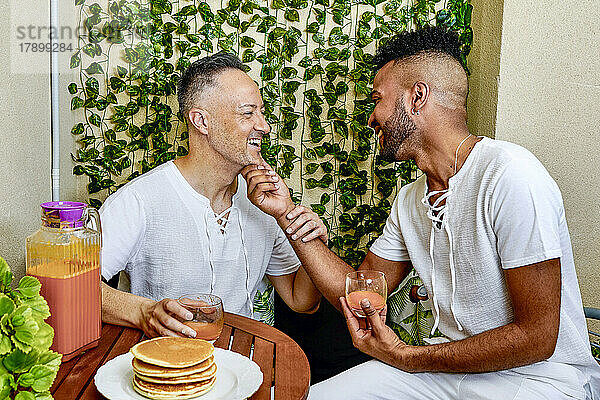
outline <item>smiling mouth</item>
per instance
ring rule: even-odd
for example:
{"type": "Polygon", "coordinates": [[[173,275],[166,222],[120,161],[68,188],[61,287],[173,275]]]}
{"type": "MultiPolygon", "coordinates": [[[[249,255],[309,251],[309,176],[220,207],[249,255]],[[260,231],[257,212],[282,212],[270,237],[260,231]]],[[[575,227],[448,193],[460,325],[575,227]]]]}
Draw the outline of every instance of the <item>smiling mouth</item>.
{"type": "Polygon", "coordinates": [[[258,149],[260,149],[261,145],[261,138],[249,138],[248,141],[248,145],[251,146],[255,147],[258,149]]]}

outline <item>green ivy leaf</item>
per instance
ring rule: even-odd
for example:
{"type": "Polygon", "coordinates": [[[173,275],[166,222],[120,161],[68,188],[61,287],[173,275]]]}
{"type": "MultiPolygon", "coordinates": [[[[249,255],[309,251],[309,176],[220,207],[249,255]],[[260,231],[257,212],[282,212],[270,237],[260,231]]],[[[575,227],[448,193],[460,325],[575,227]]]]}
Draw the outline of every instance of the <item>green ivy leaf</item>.
{"type": "Polygon", "coordinates": [[[286,81],[288,82],[284,82],[282,86],[282,92],[285,93],[292,93],[296,91],[299,87],[300,86],[300,82],[296,81],[286,81]]]}
{"type": "Polygon", "coordinates": [[[80,98],[78,97],[74,97],[71,101],[71,110],[75,110],[82,107],[84,105],[84,101],[80,98]]]}
{"type": "Polygon", "coordinates": [[[295,22],[299,21],[299,14],[297,10],[291,9],[287,9],[284,14],[284,18],[289,21],[291,22],[295,22]]]}
{"type": "Polygon", "coordinates": [[[254,46],[256,42],[257,41],[253,38],[248,36],[242,36],[240,40],[240,44],[242,47],[246,47],[250,48],[254,46]]]}
{"type": "Polygon", "coordinates": [[[240,20],[237,14],[230,14],[227,20],[228,25],[229,25],[234,28],[239,28],[240,26],[240,20]]]}
{"type": "Polygon", "coordinates": [[[242,61],[245,63],[249,63],[255,60],[256,59],[256,55],[254,51],[251,49],[247,49],[243,52],[242,57],[242,61]]]}
{"type": "Polygon", "coordinates": [[[85,171],[84,167],[80,165],[76,165],[73,169],[73,174],[78,176],[83,175],[85,171]]]}
{"type": "Polygon", "coordinates": [[[72,128],[71,133],[74,135],[79,135],[83,133],[84,131],[84,127],[83,123],[78,123],[72,128]]]}
{"type": "Polygon", "coordinates": [[[328,41],[330,46],[343,45],[348,43],[349,41],[349,36],[344,34],[341,27],[334,27],[331,31],[329,35],[328,41]]]}
{"type": "Polygon", "coordinates": [[[117,73],[120,78],[124,78],[127,74],[127,69],[121,66],[117,66],[117,73]]]}
{"type": "Polygon", "coordinates": [[[312,204],[310,205],[312,209],[317,215],[321,216],[326,213],[326,209],[323,205],[319,204],[312,204]]]}
{"type": "Polygon", "coordinates": [[[318,32],[314,34],[313,33],[312,39],[314,42],[323,45],[325,42],[325,37],[322,33],[318,32]]]}
{"type": "Polygon", "coordinates": [[[340,120],[337,120],[333,121],[334,131],[339,135],[345,137],[343,138],[348,138],[348,128],[346,122],[340,120]]]}
{"type": "Polygon", "coordinates": [[[92,94],[96,96],[98,95],[99,91],[99,83],[97,79],[93,77],[91,77],[86,80],[85,85],[86,91],[88,94],[92,94]]]}
{"type": "Polygon", "coordinates": [[[125,59],[128,63],[133,64],[137,62],[139,58],[139,55],[137,51],[131,48],[125,48],[125,59]]]}
{"type": "Polygon", "coordinates": [[[335,90],[336,95],[340,96],[348,92],[349,88],[347,84],[343,81],[341,81],[336,85],[335,90]]]}
{"type": "Polygon", "coordinates": [[[178,14],[180,15],[187,16],[195,15],[197,12],[197,10],[195,6],[193,5],[187,5],[189,6],[184,6],[179,12],[178,14]]]}
{"type": "Polygon", "coordinates": [[[320,24],[317,22],[313,22],[307,26],[306,31],[309,33],[316,33],[318,32],[320,28],[320,24]]]}
{"type": "Polygon", "coordinates": [[[343,10],[334,9],[332,12],[332,18],[335,23],[339,25],[344,25],[344,14],[343,10]]]}
{"type": "Polygon", "coordinates": [[[357,204],[356,197],[350,194],[346,193],[345,193],[340,196],[340,202],[342,205],[342,207],[345,212],[354,208],[357,204]]]}
{"type": "Polygon", "coordinates": [[[304,151],[303,157],[304,156],[305,159],[312,160],[316,159],[316,153],[314,149],[308,148],[304,151]]]}
{"type": "Polygon", "coordinates": [[[101,65],[95,62],[93,63],[91,63],[90,66],[85,69],[85,73],[86,72],[91,75],[96,74],[103,74],[104,72],[101,65]]]}
{"type": "Polygon", "coordinates": [[[168,0],[152,0],[150,1],[151,7],[151,13],[155,15],[168,14],[172,13],[172,6],[170,1],[168,0]]]}
{"type": "Polygon", "coordinates": [[[314,163],[310,163],[305,166],[306,171],[308,174],[312,174],[315,173],[319,166],[319,164],[314,163]]]}
{"type": "Polygon", "coordinates": [[[79,53],[80,52],[77,52],[71,56],[70,61],[70,68],[72,69],[76,68],[80,65],[81,61],[81,59],[79,53]]]}
{"type": "Polygon", "coordinates": [[[117,93],[119,93],[126,89],[126,83],[121,79],[117,77],[111,77],[110,80],[110,85],[111,89],[117,93]]]}
{"type": "Polygon", "coordinates": [[[70,83],[68,87],[68,90],[70,94],[74,94],[77,93],[77,84],[75,83],[70,83]]]}
{"type": "Polygon", "coordinates": [[[101,125],[101,118],[98,114],[92,113],[91,114],[89,118],[89,122],[93,125],[100,127],[101,125]]]}
{"type": "Polygon", "coordinates": [[[333,165],[331,162],[327,161],[320,164],[320,165],[322,169],[325,173],[331,173],[333,170],[333,165]]]}
{"type": "Polygon", "coordinates": [[[213,45],[211,41],[207,39],[201,42],[201,49],[209,53],[212,53],[213,51],[213,45]]]}
{"type": "Polygon", "coordinates": [[[229,0],[228,9],[231,11],[235,11],[240,7],[241,1],[242,0],[229,0]]]}

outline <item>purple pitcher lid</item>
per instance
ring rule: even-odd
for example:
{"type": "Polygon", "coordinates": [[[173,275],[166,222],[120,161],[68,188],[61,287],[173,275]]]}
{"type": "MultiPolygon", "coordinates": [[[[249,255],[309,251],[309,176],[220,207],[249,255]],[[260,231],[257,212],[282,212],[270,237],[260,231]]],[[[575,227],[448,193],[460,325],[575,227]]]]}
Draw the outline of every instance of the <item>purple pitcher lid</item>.
{"type": "Polygon", "coordinates": [[[46,226],[59,228],[62,227],[79,227],[83,226],[82,216],[84,210],[87,206],[87,204],[81,202],[61,201],[55,202],[47,202],[41,204],[42,210],[42,220],[46,226]]]}

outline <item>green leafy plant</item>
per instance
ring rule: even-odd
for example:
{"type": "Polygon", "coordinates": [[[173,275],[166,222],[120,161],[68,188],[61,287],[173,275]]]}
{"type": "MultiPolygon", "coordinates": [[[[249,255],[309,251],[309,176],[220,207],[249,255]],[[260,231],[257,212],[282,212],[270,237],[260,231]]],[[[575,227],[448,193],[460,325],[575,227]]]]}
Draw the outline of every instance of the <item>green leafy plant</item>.
{"type": "Polygon", "coordinates": [[[48,400],[53,398],[49,391],[59,369],[62,357],[59,353],[49,350],[54,336],[54,331],[44,320],[50,316],[48,304],[39,293],[41,286],[40,281],[33,277],[26,276],[21,279],[15,289],[11,288],[13,276],[5,260],[0,257],[0,399],[31,400],[48,400]]]}
{"type": "MultiPolygon", "coordinates": [[[[71,67],[79,71],[79,79],[67,87],[72,96],[71,108],[81,114],[71,131],[81,147],[73,155],[75,175],[87,176],[90,205],[99,207],[104,198],[130,180],[162,163],[187,154],[188,133],[182,116],[177,113],[175,93],[179,76],[194,60],[218,51],[227,51],[238,55],[248,68],[248,73],[258,82],[265,105],[267,120],[274,130],[262,142],[262,155],[287,182],[295,201],[307,204],[324,219],[330,231],[329,247],[353,267],[360,265],[369,247],[381,233],[398,186],[411,182],[419,175],[413,162],[388,163],[377,156],[377,141],[367,123],[373,107],[370,97],[373,74],[371,62],[376,47],[395,34],[427,25],[442,25],[459,33],[465,61],[474,38],[471,23],[472,6],[467,0],[273,0],[268,3],[256,0],[113,0],[105,8],[90,0],[74,0],[80,12],[81,31],[78,49],[71,58],[71,67]]],[[[430,314],[423,314],[408,325],[421,327],[430,314]]]]}
{"type": "MultiPolygon", "coordinates": [[[[600,358],[600,340],[591,341],[592,350],[592,354],[596,359],[600,358]]],[[[600,364],[600,361],[599,362],[600,364]]]]}

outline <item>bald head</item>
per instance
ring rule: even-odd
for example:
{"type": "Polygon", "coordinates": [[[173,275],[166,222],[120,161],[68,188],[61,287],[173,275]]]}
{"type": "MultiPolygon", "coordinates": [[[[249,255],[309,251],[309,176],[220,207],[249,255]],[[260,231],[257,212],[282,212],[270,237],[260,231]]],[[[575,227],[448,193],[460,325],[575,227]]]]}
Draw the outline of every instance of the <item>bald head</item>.
{"type": "Polygon", "coordinates": [[[376,70],[380,70],[384,67],[393,69],[392,74],[397,84],[404,88],[409,88],[419,81],[427,84],[431,91],[431,98],[440,106],[452,109],[465,109],[468,90],[467,76],[463,66],[461,46],[457,33],[438,27],[430,27],[400,34],[392,38],[379,48],[373,60],[376,70]]]}

